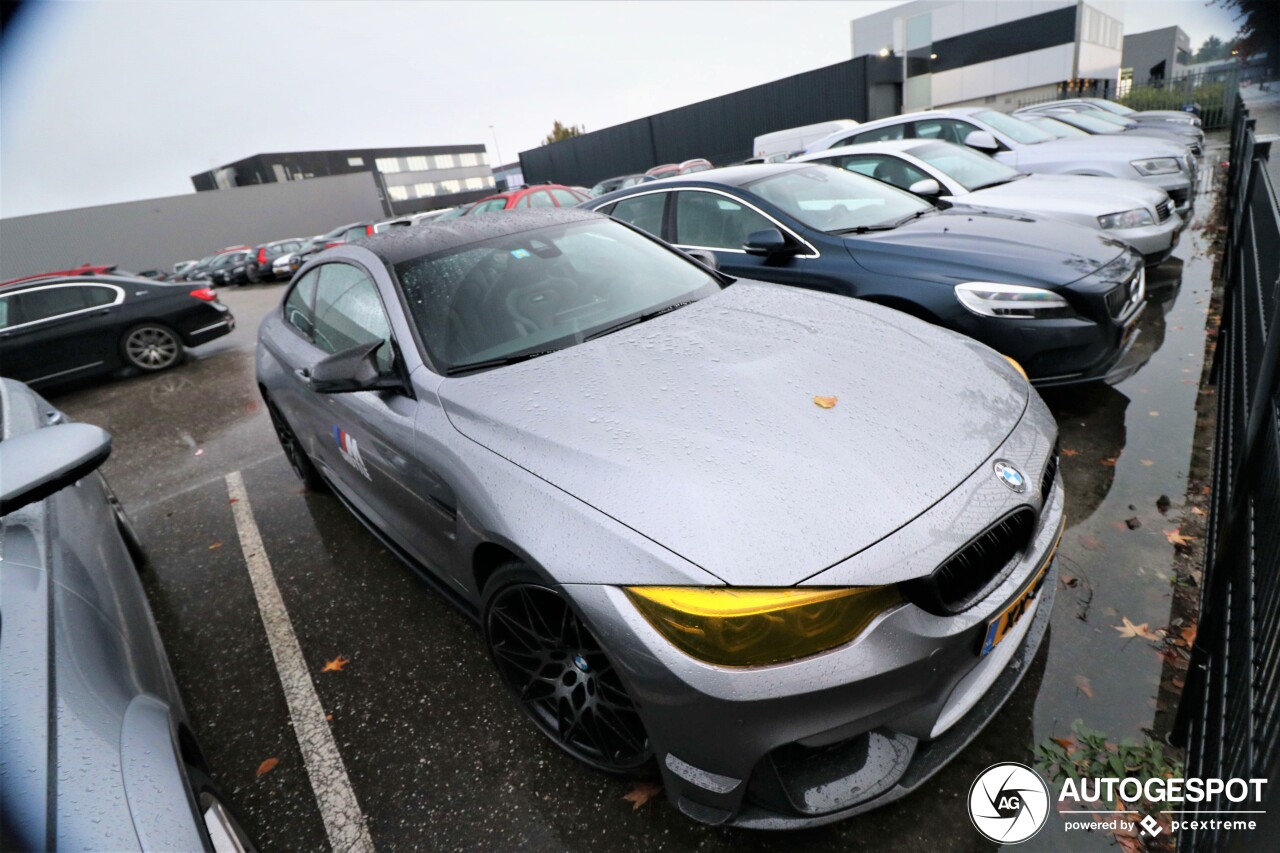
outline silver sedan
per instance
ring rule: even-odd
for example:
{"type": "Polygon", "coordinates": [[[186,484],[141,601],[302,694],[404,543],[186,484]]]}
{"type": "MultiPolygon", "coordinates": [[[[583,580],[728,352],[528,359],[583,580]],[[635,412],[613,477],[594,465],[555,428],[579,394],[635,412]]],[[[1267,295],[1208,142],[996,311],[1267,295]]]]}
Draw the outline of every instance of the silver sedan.
{"type": "Polygon", "coordinates": [[[641,231],[598,214],[564,209],[472,218],[355,241],[312,258],[259,330],[257,377],[288,459],[306,484],[332,492],[415,569],[478,622],[502,680],[533,724],[568,754],[600,770],[624,774],[660,773],[671,802],[697,821],[760,827],[804,826],[840,819],[900,797],[938,771],[994,715],[1025,672],[1047,628],[1054,587],[1052,558],[1064,519],[1052,417],[1018,367],[985,346],[878,305],[725,276],[641,231]]]}

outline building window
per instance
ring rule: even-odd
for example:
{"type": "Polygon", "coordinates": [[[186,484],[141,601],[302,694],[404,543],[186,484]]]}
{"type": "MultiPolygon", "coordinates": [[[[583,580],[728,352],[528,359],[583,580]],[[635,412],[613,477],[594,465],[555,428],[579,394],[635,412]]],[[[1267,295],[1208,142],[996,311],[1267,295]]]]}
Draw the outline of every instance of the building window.
{"type": "Polygon", "coordinates": [[[348,157],[347,160],[348,166],[356,167],[360,167],[364,166],[364,162],[363,157],[348,157]]]}
{"type": "Polygon", "coordinates": [[[495,181],[494,176],[490,175],[484,177],[483,180],[487,188],[493,188],[495,185],[495,181]]]}
{"type": "Polygon", "coordinates": [[[377,170],[383,173],[395,173],[401,171],[400,165],[397,158],[377,158],[375,162],[377,170]]]}
{"type": "Polygon", "coordinates": [[[407,170],[412,172],[425,171],[429,169],[428,161],[426,156],[411,156],[407,158],[407,170]]]}
{"type": "Polygon", "coordinates": [[[480,178],[476,177],[474,178],[467,178],[465,182],[465,186],[467,190],[479,190],[484,188],[484,183],[480,178]]]}
{"type": "Polygon", "coordinates": [[[462,191],[462,185],[460,181],[456,180],[449,180],[440,182],[440,189],[443,194],[454,194],[462,191]]]}
{"type": "Polygon", "coordinates": [[[415,195],[420,198],[435,196],[435,187],[433,183],[429,182],[422,182],[414,185],[415,195]]]}
{"type": "Polygon", "coordinates": [[[387,188],[387,193],[390,198],[395,201],[404,201],[408,199],[408,194],[407,187],[403,186],[391,186],[387,188]]]}
{"type": "Polygon", "coordinates": [[[435,168],[440,169],[450,169],[455,167],[455,161],[453,155],[448,154],[434,156],[435,168]]]}
{"type": "Polygon", "coordinates": [[[477,153],[468,153],[460,154],[460,165],[464,167],[473,167],[479,165],[477,153]]]}

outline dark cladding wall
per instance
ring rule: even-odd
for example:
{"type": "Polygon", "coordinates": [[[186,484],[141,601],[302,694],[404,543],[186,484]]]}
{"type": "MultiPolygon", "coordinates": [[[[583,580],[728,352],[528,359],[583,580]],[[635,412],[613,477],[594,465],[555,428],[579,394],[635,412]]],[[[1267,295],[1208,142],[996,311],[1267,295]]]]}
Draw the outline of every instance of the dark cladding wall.
{"type": "Polygon", "coordinates": [[[586,187],[611,176],[642,172],[656,165],[704,157],[719,165],[748,158],[755,137],[772,131],[841,118],[868,120],[868,93],[875,84],[892,84],[900,79],[900,61],[878,63],[876,57],[861,57],[604,129],[520,153],[524,179],[530,183],[550,181],[586,187]]]}
{"type": "Polygon", "coordinates": [[[254,244],[285,237],[309,237],[348,222],[384,218],[382,206],[372,173],[361,173],[200,193],[0,219],[0,280],[88,264],[116,264],[125,270],[170,269],[176,261],[199,258],[227,245],[254,244]]]}

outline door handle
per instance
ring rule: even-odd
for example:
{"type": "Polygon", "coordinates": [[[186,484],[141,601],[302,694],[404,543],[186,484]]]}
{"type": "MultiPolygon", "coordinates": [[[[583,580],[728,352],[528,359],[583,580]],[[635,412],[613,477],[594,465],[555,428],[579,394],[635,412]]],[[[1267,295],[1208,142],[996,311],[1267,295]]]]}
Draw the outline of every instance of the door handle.
{"type": "Polygon", "coordinates": [[[304,367],[295,369],[294,373],[303,383],[309,385],[311,376],[310,370],[304,367]]]}
{"type": "Polygon", "coordinates": [[[105,308],[94,312],[94,316],[105,316],[111,314],[111,309],[105,308]]]}

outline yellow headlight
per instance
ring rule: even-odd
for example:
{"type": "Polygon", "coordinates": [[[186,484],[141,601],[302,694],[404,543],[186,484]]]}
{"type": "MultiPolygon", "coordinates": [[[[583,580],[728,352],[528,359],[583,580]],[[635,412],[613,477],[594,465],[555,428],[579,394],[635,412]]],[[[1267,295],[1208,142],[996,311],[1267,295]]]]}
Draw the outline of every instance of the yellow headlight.
{"type": "Polygon", "coordinates": [[[1021,374],[1024,379],[1029,381],[1028,376],[1025,370],[1018,361],[1009,356],[1005,355],[1004,358],[1021,374]]]}
{"type": "Polygon", "coordinates": [[[813,655],[852,641],[882,612],[902,601],[894,586],[845,588],[775,588],[625,587],[625,592],[648,621],[675,646],[695,658],[718,665],[744,667],[777,663],[813,655]]]}

